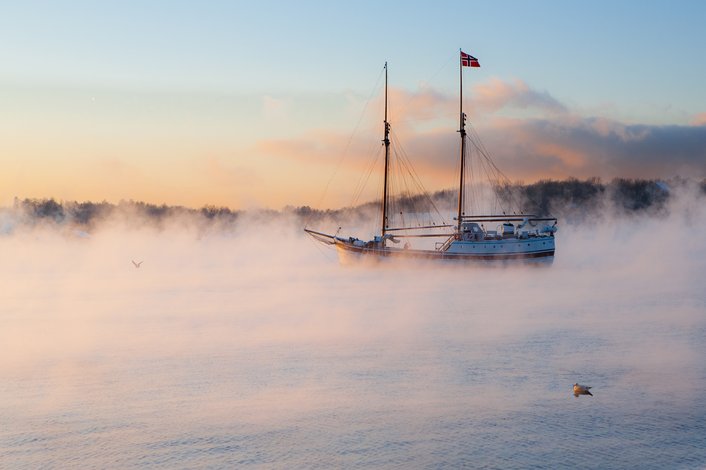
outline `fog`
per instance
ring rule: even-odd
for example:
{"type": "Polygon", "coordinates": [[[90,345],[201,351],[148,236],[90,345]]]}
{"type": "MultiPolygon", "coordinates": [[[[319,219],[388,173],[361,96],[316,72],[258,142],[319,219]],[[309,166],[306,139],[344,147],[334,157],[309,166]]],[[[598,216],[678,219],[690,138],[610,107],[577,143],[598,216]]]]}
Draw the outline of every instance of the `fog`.
{"type": "MultiPolygon", "coordinates": [[[[106,220],[87,233],[41,226],[0,235],[0,340],[1,420],[12,425],[0,433],[0,454],[11,466],[59,465],[140,466],[146,456],[165,458],[146,461],[148,466],[219,465],[239,463],[301,465],[356,462],[340,452],[361,447],[348,439],[357,432],[371,440],[415,434],[414,445],[381,464],[401,463],[401,455],[427,456],[429,464],[438,463],[428,451],[446,452],[420,435],[450,441],[459,438],[429,424],[467,415],[496,424],[511,414],[543,407],[564,410],[562,418],[579,419],[627,409],[637,413],[667,405],[659,416],[704,415],[706,294],[703,288],[706,275],[706,208],[703,197],[686,189],[670,198],[664,217],[607,212],[595,221],[559,225],[556,259],[551,267],[450,265],[399,263],[339,265],[335,252],[307,238],[296,220],[244,215],[229,229],[206,231],[176,218],[159,227],[106,220]],[[179,440],[209,435],[214,428],[227,443],[233,434],[253,441],[227,453],[200,455],[197,446],[179,440]],[[570,395],[573,382],[592,384],[595,397],[576,399],[570,395]],[[285,443],[267,436],[290,426],[285,443]]],[[[578,436],[566,455],[593,451],[578,436]]],[[[486,462],[498,462],[498,448],[484,453],[486,462]]],[[[548,429],[543,435],[548,447],[556,437],[548,429]]],[[[366,454],[358,457],[372,464],[380,463],[366,454]]],[[[520,424],[508,434],[528,430],[520,424]]],[[[514,437],[499,439],[511,447],[514,437]]]]}

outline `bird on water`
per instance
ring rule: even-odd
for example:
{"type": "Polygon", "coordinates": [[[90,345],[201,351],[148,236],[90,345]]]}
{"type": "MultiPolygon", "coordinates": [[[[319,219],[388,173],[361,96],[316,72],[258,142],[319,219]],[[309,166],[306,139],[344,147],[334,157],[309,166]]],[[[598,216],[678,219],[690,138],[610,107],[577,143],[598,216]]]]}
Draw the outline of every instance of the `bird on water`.
{"type": "Polygon", "coordinates": [[[590,390],[593,387],[577,384],[579,383],[575,383],[573,387],[573,393],[576,398],[580,395],[586,395],[593,396],[590,390]]]}

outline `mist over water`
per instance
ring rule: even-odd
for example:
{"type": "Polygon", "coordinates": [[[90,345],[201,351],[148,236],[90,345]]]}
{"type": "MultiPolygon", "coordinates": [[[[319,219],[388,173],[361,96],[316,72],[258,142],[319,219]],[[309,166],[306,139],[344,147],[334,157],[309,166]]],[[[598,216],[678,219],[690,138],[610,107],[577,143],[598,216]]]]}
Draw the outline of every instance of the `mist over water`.
{"type": "Polygon", "coordinates": [[[560,223],[555,263],[549,268],[419,264],[339,266],[335,253],[308,240],[294,222],[243,217],[234,230],[201,231],[175,220],[161,229],[127,227],[108,221],[86,235],[39,228],[0,237],[0,345],[0,468],[70,467],[228,467],[248,465],[286,467],[463,467],[692,468],[706,465],[706,297],[706,206],[702,197],[685,194],[671,199],[665,217],[604,213],[597,223],[560,223]],[[573,383],[591,384],[594,397],[572,397],[573,383]]]}

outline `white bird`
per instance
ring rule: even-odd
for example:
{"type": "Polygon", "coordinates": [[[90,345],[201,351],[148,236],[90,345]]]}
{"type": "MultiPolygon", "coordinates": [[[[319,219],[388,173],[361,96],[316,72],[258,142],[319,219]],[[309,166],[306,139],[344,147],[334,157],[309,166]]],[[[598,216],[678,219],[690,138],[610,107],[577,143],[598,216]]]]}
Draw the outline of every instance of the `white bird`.
{"type": "Polygon", "coordinates": [[[143,261],[136,262],[133,260],[132,259],[132,264],[136,267],[134,268],[139,268],[143,262],[143,261]]]}
{"type": "Polygon", "coordinates": [[[575,383],[573,387],[573,393],[576,398],[580,395],[586,395],[593,396],[590,390],[593,387],[577,384],[579,383],[575,383]]]}

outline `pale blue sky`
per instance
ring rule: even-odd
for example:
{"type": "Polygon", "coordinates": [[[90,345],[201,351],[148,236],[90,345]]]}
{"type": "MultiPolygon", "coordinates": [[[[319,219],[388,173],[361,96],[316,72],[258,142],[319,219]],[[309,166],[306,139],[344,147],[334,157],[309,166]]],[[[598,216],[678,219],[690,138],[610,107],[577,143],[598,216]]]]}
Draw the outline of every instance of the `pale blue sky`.
{"type": "MultiPolygon", "coordinates": [[[[473,86],[493,84],[492,94],[504,96],[498,116],[539,117],[548,109],[526,104],[528,97],[544,97],[562,104],[582,126],[595,126],[593,137],[605,138],[606,126],[625,143],[631,134],[620,126],[690,126],[706,122],[706,64],[702,58],[706,43],[706,2],[628,1],[565,2],[561,1],[461,1],[413,2],[257,1],[154,1],[40,1],[4,2],[0,20],[0,157],[10,189],[0,199],[13,195],[101,198],[135,197],[161,202],[202,203],[215,196],[223,204],[237,205],[251,197],[264,204],[278,204],[289,197],[283,192],[276,203],[247,192],[231,193],[232,182],[223,180],[223,191],[216,196],[210,189],[192,200],[170,195],[189,184],[193,195],[210,182],[205,172],[199,184],[191,183],[195,166],[208,159],[263,186],[265,169],[295,164],[277,161],[276,145],[261,140],[273,135],[292,139],[291,145],[303,147],[327,133],[339,133],[321,153],[337,155],[359,116],[362,101],[370,95],[384,62],[389,60],[391,85],[414,95],[424,83],[447,97],[457,93],[458,48],[479,57],[482,68],[466,71],[468,99],[473,99],[473,86]],[[33,176],[52,161],[94,183],[97,187],[85,194],[63,189],[80,187],[76,182],[51,185],[52,171],[40,177],[33,176]],[[80,175],[83,164],[103,161],[112,169],[125,168],[125,178],[102,184],[99,169],[80,175]],[[179,178],[150,179],[155,167],[186,160],[179,178]],[[155,187],[149,194],[126,184],[132,173],[143,174],[142,187],[155,187]]],[[[591,169],[590,138],[583,138],[582,167],[559,166],[549,176],[625,175],[629,168],[605,172],[591,169]]],[[[560,134],[552,133],[532,148],[537,159],[557,157],[542,143],[560,134]]],[[[705,158],[698,144],[684,160],[687,167],[705,158]]],[[[605,155],[631,151],[603,141],[605,155]]],[[[566,162],[573,142],[564,142],[559,156],[566,162]]],[[[527,121],[533,133],[546,128],[527,121]]],[[[548,116],[553,124],[566,121],[548,116]]],[[[698,143],[702,134],[690,138],[698,143]]]]}
{"type": "Polygon", "coordinates": [[[706,42],[706,2],[630,1],[565,2],[561,1],[453,2],[305,1],[209,2],[166,1],[85,1],[7,2],[0,18],[1,80],[47,84],[211,91],[279,93],[305,91],[369,90],[372,72],[389,59],[397,85],[410,87],[434,74],[461,46],[480,58],[483,67],[478,77],[520,78],[536,88],[546,90],[558,98],[589,107],[596,103],[612,103],[632,114],[643,113],[650,121],[662,106],[673,106],[688,112],[702,112],[697,106],[706,101],[706,66],[702,57],[706,42]]]}

